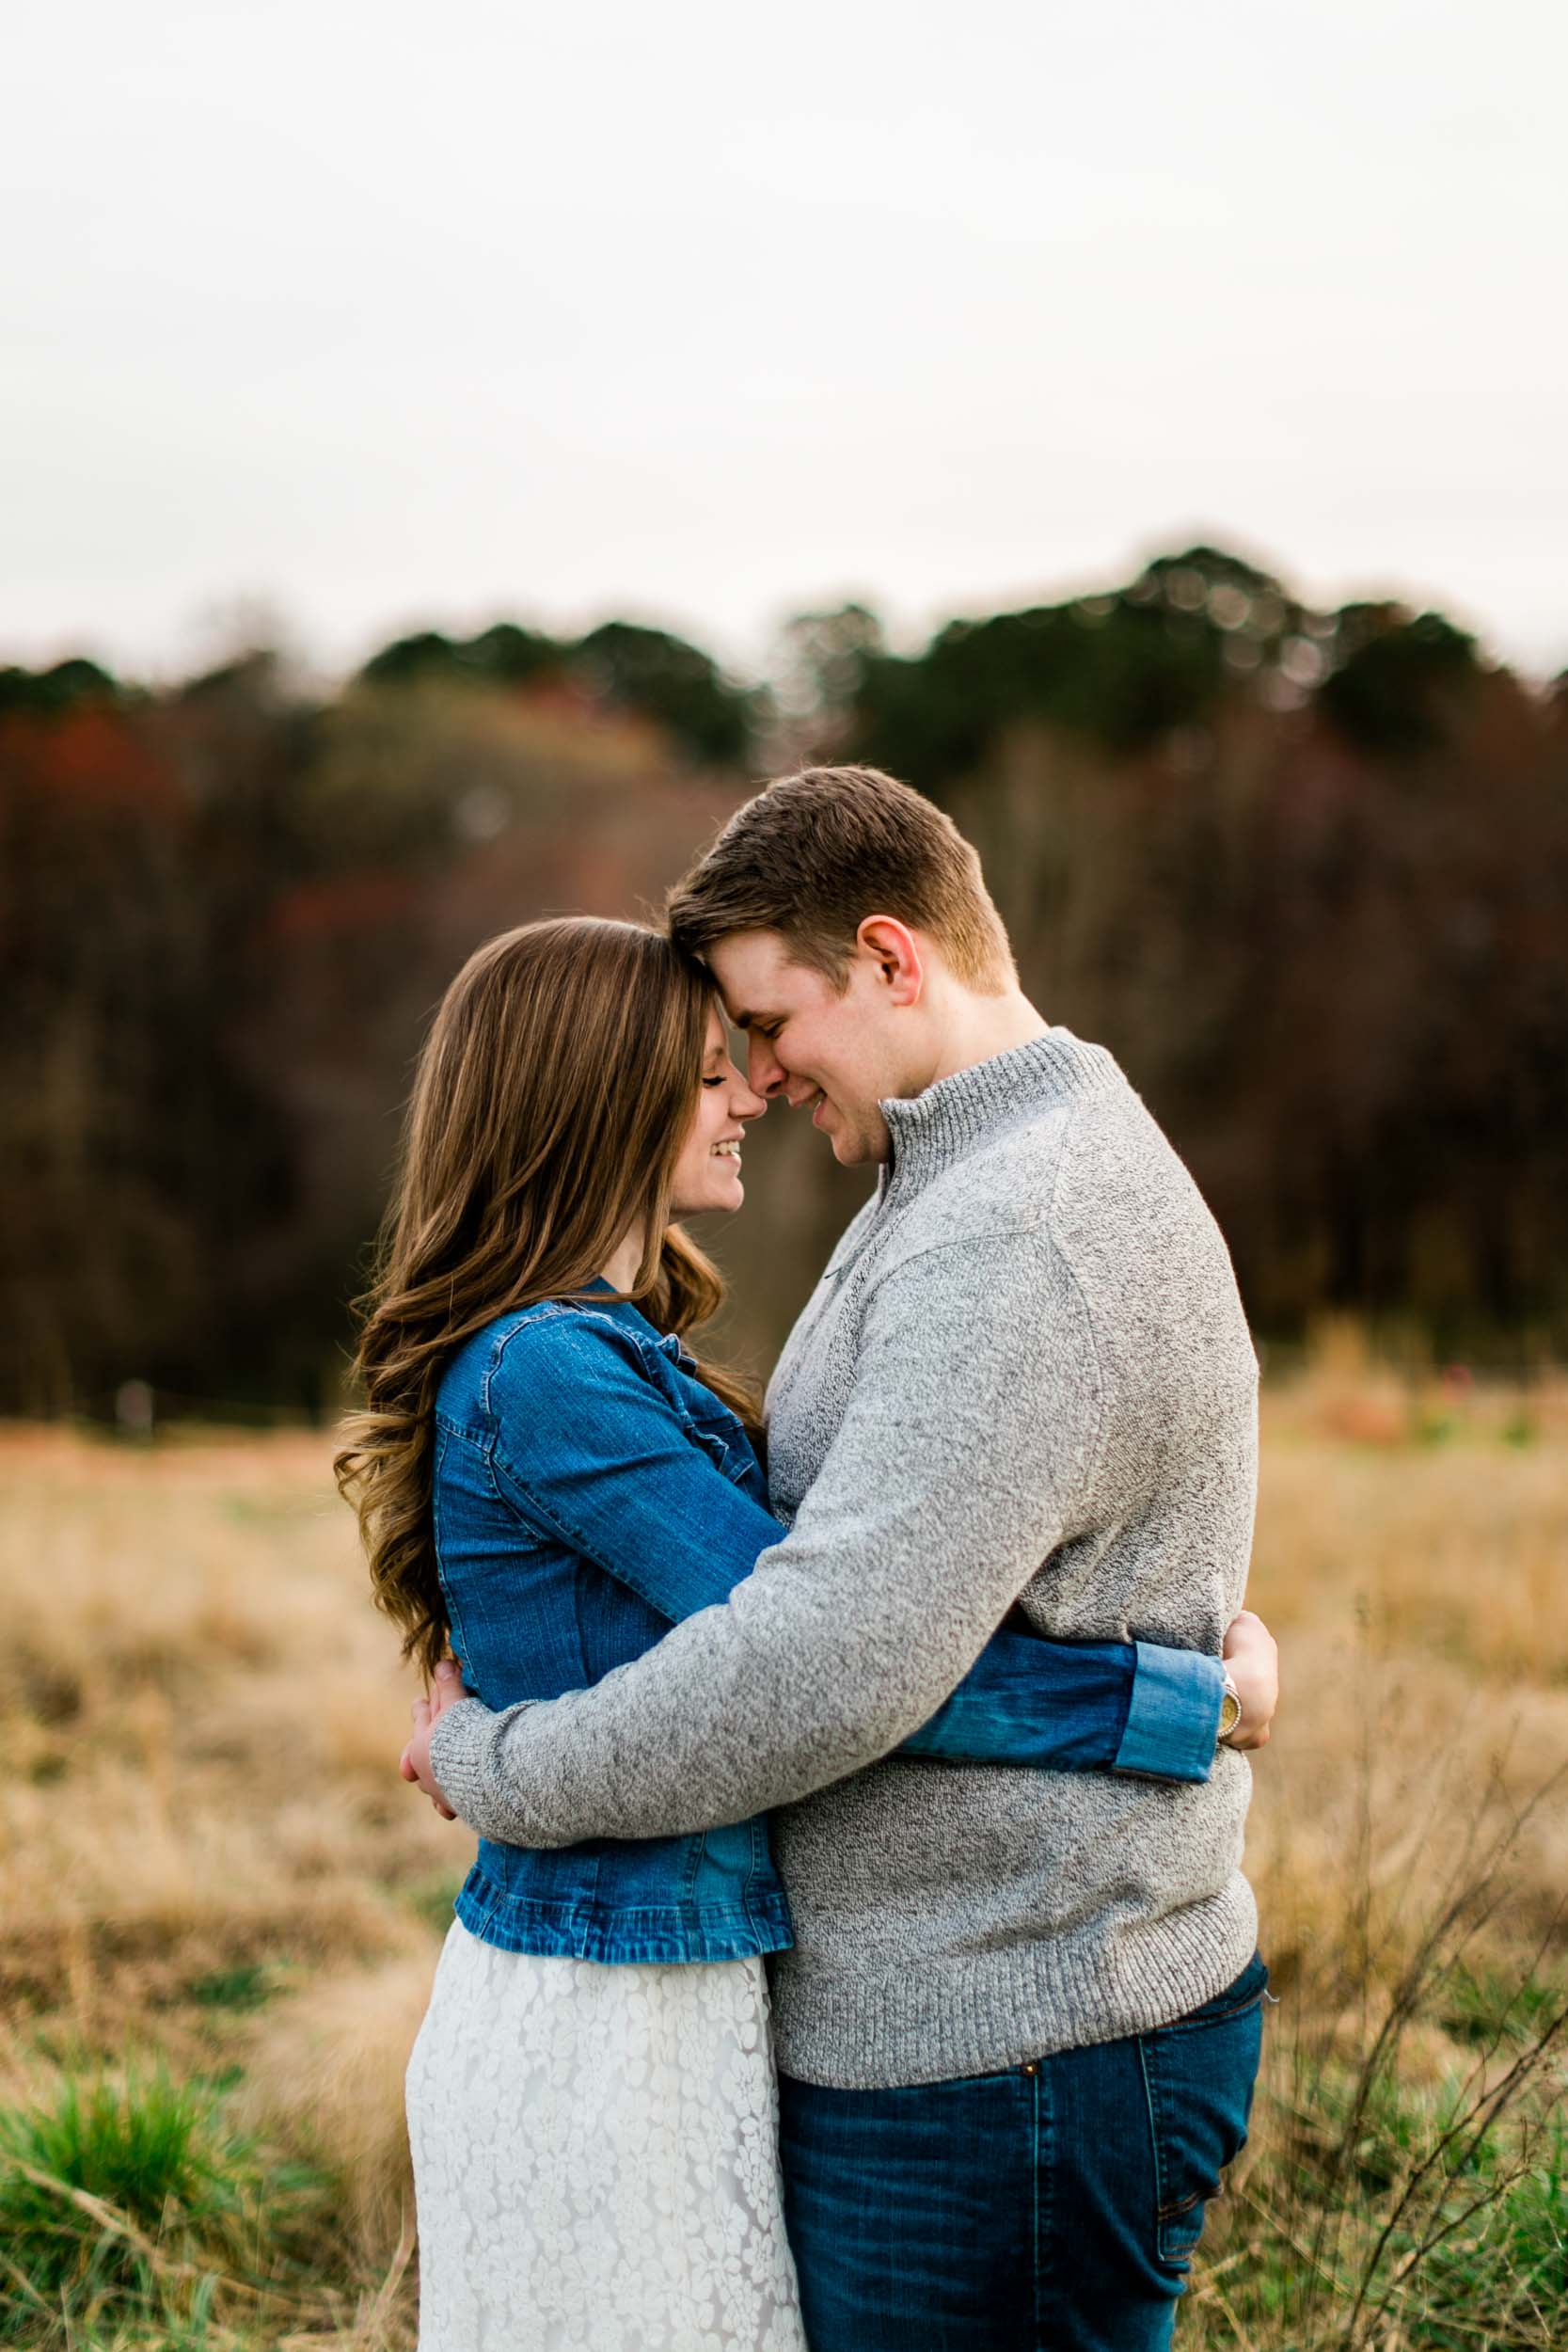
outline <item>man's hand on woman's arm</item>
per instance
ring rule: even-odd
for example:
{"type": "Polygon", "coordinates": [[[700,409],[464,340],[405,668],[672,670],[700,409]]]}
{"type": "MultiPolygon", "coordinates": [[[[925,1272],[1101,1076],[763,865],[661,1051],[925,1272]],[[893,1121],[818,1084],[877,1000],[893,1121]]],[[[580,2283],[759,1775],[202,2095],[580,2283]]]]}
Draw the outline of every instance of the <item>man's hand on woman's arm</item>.
{"type": "Polygon", "coordinates": [[[430,1694],[414,1701],[411,1708],[412,1735],[400,1758],[399,1771],[403,1780],[418,1785],[431,1799],[441,1818],[453,1820],[458,1817],[446,1801],[435,1780],[430,1765],[430,1743],[432,1728],[445,1708],[466,1696],[458,1666],[449,1659],[438,1663],[430,1694]]]}

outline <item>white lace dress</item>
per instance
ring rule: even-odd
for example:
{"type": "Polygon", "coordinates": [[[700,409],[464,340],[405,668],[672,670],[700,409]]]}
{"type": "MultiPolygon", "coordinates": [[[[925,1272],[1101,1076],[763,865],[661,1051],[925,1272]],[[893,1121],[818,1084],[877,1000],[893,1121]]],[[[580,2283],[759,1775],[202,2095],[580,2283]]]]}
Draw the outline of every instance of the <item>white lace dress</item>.
{"type": "Polygon", "coordinates": [[[455,1921],[441,1951],[431,2004],[409,2062],[406,2090],[417,2197],[420,2274],[420,2352],[807,2352],[783,2216],[766,1977],[760,1957],[712,1963],[617,1965],[511,1953],[484,1944],[455,1921]]]}

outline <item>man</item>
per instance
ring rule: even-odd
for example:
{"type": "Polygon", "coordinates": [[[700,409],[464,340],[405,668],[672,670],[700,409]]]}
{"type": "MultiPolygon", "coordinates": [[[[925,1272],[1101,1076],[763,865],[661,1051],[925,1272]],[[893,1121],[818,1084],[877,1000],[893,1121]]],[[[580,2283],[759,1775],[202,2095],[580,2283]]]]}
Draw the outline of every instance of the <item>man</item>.
{"type": "Polygon", "coordinates": [[[1047,1024],[1026,999],[973,850],[930,803],[875,770],[818,769],[779,782],[744,807],[670,899],[673,933],[709,963],[748,1045],[752,1088],[805,1109],[844,1164],[879,1164],[879,1191],[851,1224],[783,1353],[769,1393],[769,1485],[790,1530],[722,1607],[696,1615],[589,1692],[493,1716],[472,1700],[446,1708],[416,1761],[471,1826],[524,1845],[688,1832],[771,1808],[798,1941],[773,1972],[787,2212],[813,2352],[1051,2344],[1091,2352],[1164,2346],[1207,2200],[1245,2132],[1264,1980],[1240,1856],[1249,1769],[1223,1749],[1206,1785],[909,1763],[889,1753],[936,1709],[1011,1610],[1056,1639],[1159,1641],[1215,1653],[1243,1594],[1255,1498],[1256,1363],[1223,1240],[1185,1171],[1107,1053],[1047,1024]]]}

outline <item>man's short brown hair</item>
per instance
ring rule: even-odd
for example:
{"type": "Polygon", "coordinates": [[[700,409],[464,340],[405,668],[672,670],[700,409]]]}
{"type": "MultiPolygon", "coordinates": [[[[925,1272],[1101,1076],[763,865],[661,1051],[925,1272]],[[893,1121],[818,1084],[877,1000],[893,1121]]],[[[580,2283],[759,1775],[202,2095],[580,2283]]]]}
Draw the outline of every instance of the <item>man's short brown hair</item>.
{"type": "Polygon", "coordinates": [[[912,788],[874,768],[816,767],[773,781],[732,816],[715,842],[668,896],[667,915],[672,936],[689,954],[700,956],[719,941],[742,930],[767,930],[780,933],[798,961],[819,970],[842,988],[861,922],[874,914],[891,915],[927,933],[942,948],[957,977],[980,993],[998,993],[1017,979],[1005,927],[987,891],[976,854],[946,815],[912,788]]]}

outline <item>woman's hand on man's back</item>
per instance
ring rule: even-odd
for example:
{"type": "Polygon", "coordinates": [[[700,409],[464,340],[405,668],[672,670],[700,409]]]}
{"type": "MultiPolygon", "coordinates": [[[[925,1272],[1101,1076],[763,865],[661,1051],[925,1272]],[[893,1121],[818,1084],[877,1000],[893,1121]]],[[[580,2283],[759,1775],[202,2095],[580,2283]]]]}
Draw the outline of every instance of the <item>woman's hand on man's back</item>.
{"type": "Polygon", "coordinates": [[[1242,1715],[1224,1744],[1242,1750],[1256,1750],[1267,1745],[1279,1694],[1278,1646],[1262,1619],[1255,1613],[1243,1610],[1228,1626],[1222,1654],[1242,1702],[1242,1715]]]}

